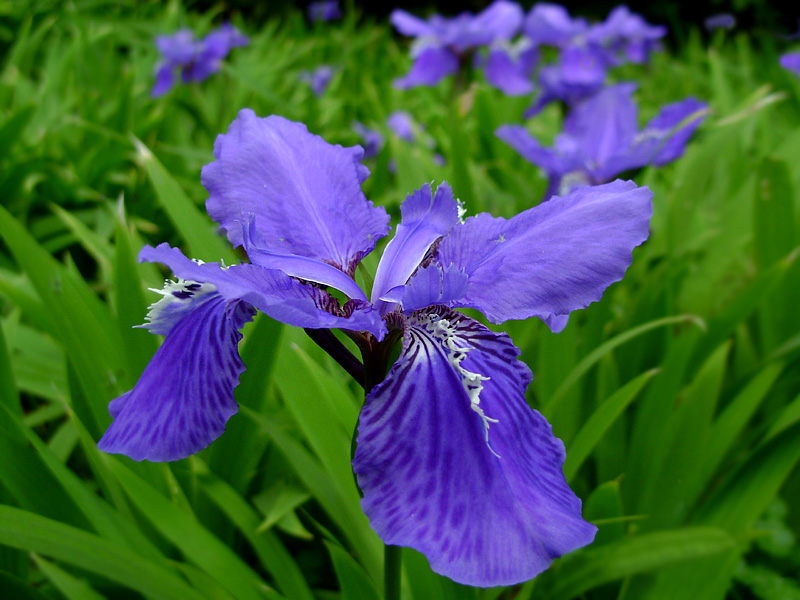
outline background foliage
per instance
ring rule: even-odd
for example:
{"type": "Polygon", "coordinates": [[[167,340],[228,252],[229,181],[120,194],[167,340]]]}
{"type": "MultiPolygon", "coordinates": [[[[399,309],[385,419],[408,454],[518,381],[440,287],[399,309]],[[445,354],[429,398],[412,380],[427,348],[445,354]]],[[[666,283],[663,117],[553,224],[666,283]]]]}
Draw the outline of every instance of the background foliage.
{"type": "MultiPolygon", "coordinates": [[[[340,23],[310,26],[298,11],[253,27],[233,14],[233,22],[252,37],[250,46],[234,50],[220,73],[198,85],[179,87],[163,99],[151,100],[156,36],[187,25],[201,35],[220,22],[219,7],[188,13],[179,3],[89,2],[0,3],[0,324],[0,596],[12,598],[365,599],[381,597],[382,545],[362,514],[350,467],[350,442],[362,396],[347,375],[300,332],[261,317],[251,324],[240,349],[248,369],[235,393],[241,408],[223,437],[199,455],[174,464],[141,464],[100,453],[94,444],[108,424],[107,402],[132,386],[160,341],[137,326],[166,274],[134,258],[143,243],[171,242],[199,258],[237,260],[205,214],[198,170],[212,159],[213,140],[243,107],[304,122],[330,142],[355,145],[354,118],[387,134],[388,144],[374,162],[364,193],[396,215],[402,198],[425,181],[449,180],[471,214],[486,210],[507,217],[537,203],[547,183],[539,172],[492,135],[498,125],[519,121],[528,99],[508,98],[479,80],[455,107],[447,85],[400,92],[390,82],[408,69],[407,47],[382,23],[348,12],[340,23]],[[388,134],[385,117],[394,109],[410,110],[435,142],[435,148],[411,145],[388,134]],[[318,99],[298,79],[300,71],[325,63],[338,68],[328,91],[318,99]],[[446,157],[444,167],[433,162],[434,150],[446,157]]],[[[596,543],[561,559],[532,583],[487,590],[466,589],[432,573],[423,556],[405,549],[403,587],[405,598],[529,599],[798,598],[800,459],[800,203],[800,80],[777,65],[788,43],[766,32],[736,31],[707,39],[695,25],[675,51],[656,55],[650,67],[626,67],[617,77],[636,79],[643,122],[663,104],[693,94],[714,109],[683,157],[673,165],[632,174],[655,192],[651,238],[637,251],[627,276],[555,336],[538,320],[506,324],[534,373],[529,402],[546,415],[569,450],[564,472],[584,502],[584,515],[600,527],[596,543]]],[[[553,105],[528,125],[544,138],[559,132],[561,112],[553,105]]]]}

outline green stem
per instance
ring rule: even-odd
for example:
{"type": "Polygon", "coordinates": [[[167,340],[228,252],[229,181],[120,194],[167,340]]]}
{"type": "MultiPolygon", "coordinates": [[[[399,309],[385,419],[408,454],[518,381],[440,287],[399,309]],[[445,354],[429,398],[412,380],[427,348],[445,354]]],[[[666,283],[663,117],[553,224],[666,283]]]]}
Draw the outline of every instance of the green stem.
{"type": "Polygon", "coordinates": [[[384,566],[384,580],[385,600],[400,600],[400,584],[401,578],[402,546],[386,545],[384,557],[385,561],[384,566]]]}

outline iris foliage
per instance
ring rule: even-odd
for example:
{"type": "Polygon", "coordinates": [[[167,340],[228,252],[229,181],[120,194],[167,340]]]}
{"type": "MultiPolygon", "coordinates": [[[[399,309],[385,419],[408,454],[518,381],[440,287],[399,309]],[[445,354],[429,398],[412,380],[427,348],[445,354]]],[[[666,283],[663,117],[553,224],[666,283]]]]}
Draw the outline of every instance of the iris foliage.
{"type": "MultiPolygon", "coordinates": [[[[111,422],[107,402],[132,388],[158,347],[159,338],[138,328],[168,273],[136,259],[141,246],[166,242],[201,260],[234,264],[240,260],[205,213],[200,168],[213,161],[213,143],[243,107],[304,123],[328,142],[351,146],[362,142],[354,121],[382,135],[363,194],[399,222],[400,202],[424,183],[447,181],[469,211],[510,217],[538,203],[549,185],[547,175],[494,135],[499,126],[521,123],[545,147],[562,131],[563,111],[555,103],[523,121],[532,98],[506,96],[474,71],[475,84],[461,80],[402,90],[392,84],[410,69],[407,43],[385,22],[375,23],[345,8],[341,21],[311,23],[300,11],[255,25],[234,14],[187,12],[179,3],[0,3],[0,191],[0,597],[67,598],[371,599],[383,597],[383,546],[362,512],[350,462],[352,440],[364,390],[306,334],[261,315],[245,326],[240,351],[246,370],[235,393],[240,409],[220,439],[196,456],[174,463],[139,463],[98,451],[97,442],[111,422]],[[150,98],[159,56],[153,40],[187,27],[201,38],[227,20],[249,37],[249,46],[236,48],[211,77],[150,98]],[[414,117],[415,141],[404,140],[386,122],[398,110],[414,117]],[[301,78],[329,64],[331,79],[318,95],[301,78]]],[[[640,129],[667,104],[692,96],[711,108],[681,157],[671,164],[631,171],[625,176],[654,191],[649,241],[636,250],[627,275],[555,335],[540,320],[512,321],[491,329],[509,333],[534,374],[526,400],[546,417],[566,446],[565,478],[583,502],[583,516],[598,527],[596,542],[562,558],[530,583],[476,590],[434,574],[422,554],[403,549],[402,595],[410,599],[790,598],[800,596],[797,495],[800,491],[800,260],[800,170],[800,79],[778,62],[793,44],[765,33],[718,31],[709,43],[697,24],[671,50],[653,53],[649,64],[615,67],[609,82],[635,81],[640,129]]],[[[381,251],[368,255],[355,275],[360,286],[370,288],[381,251]]]]}

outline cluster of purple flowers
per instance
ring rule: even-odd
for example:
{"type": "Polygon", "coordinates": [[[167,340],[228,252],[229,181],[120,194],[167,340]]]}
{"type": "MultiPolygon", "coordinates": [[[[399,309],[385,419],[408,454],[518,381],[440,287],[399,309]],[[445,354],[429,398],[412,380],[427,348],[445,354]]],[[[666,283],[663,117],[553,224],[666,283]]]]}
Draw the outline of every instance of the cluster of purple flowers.
{"type": "Polygon", "coordinates": [[[547,174],[549,183],[544,200],[554,195],[567,193],[578,187],[609,182],[622,173],[649,165],[661,166],[675,160],[681,156],[689,139],[708,113],[707,105],[692,97],[666,106],[639,132],[637,121],[637,107],[631,96],[637,85],[632,83],[624,83],[604,88],[576,105],[564,120],[563,132],[557,136],[553,148],[543,147],[522,125],[503,125],[495,134],[514,148],[527,160],[543,169],[547,174]]]}
{"type": "Polygon", "coordinates": [[[176,82],[176,72],[180,73],[181,80],[185,83],[202,81],[220,69],[221,62],[234,47],[247,45],[250,40],[231,24],[225,24],[200,40],[195,40],[193,32],[188,29],[182,29],[172,35],[157,36],[156,45],[163,58],[156,67],[156,82],[151,94],[154,98],[163,95],[173,88],[176,82]]]}
{"type": "Polygon", "coordinates": [[[322,0],[318,1],[312,2],[308,5],[307,14],[310,21],[315,22],[326,22],[339,19],[343,16],[342,15],[338,0],[322,0]]]}
{"type": "Polygon", "coordinates": [[[395,82],[396,86],[404,88],[420,85],[435,85],[445,77],[476,61],[484,66],[487,82],[510,95],[525,95],[536,89],[532,78],[539,63],[541,46],[552,46],[558,49],[559,57],[555,64],[540,66],[537,78],[540,95],[532,113],[551,100],[577,101],[592,94],[603,86],[608,68],[625,62],[644,63],[666,33],[665,27],[650,25],[623,6],[615,8],[604,22],[592,25],[583,19],[573,19],[565,8],[556,4],[537,3],[526,16],[519,5],[509,0],[497,0],[477,16],[466,12],[451,19],[436,15],[424,21],[402,10],[395,10],[391,16],[392,23],[400,33],[417,38],[412,47],[413,65],[410,73],[395,82]],[[476,50],[487,48],[485,57],[476,56],[476,50]]]}
{"type": "Polygon", "coordinates": [[[334,68],[329,65],[321,65],[310,71],[302,71],[299,75],[299,80],[304,83],[308,84],[315,96],[319,97],[324,94],[335,73],[334,68]]]}

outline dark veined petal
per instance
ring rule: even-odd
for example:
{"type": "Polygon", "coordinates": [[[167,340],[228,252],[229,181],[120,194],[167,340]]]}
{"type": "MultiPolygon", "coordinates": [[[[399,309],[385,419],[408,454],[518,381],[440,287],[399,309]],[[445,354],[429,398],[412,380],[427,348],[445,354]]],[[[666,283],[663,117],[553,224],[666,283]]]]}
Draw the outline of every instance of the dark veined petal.
{"type": "Polygon", "coordinates": [[[648,188],[620,180],[604,185],[581,188],[565,196],[555,197],[508,220],[484,213],[470,218],[452,230],[438,245],[436,259],[444,267],[452,265],[467,272],[470,284],[466,297],[454,305],[473,307],[483,312],[490,321],[497,323],[510,319],[564,315],[600,299],[605,288],[622,278],[632,259],[632,250],[648,237],[652,193],[648,188]]]}
{"type": "Polygon", "coordinates": [[[421,263],[431,245],[439,238],[447,234],[454,225],[459,222],[459,207],[448,184],[442,183],[433,195],[430,184],[426,184],[408,196],[401,206],[401,222],[394,237],[387,245],[377,269],[372,290],[372,301],[382,314],[391,311],[391,306],[379,300],[385,293],[396,286],[405,284],[421,263]]]}
{"type": "Polygon", "coordinates": [[[362,506],[375,530],[385,543],[413,547],[427,556],[433,570],[463,584],[487,587],[512,584],[530,579],[548,567],[554,558],[592,542],[597,528],[581,519],[581,502],[568,487],[562,472],[564,449],[545,419],[525,403],[525,390],[532,377],[529,370],[517,357],[519,353],[505,334],[493,333],[472,319],[441,307],[418,312],[409,319],[402,354],[386,379],[369,393],[359,419],[358,443],[353,465],[363,495],[362,506]]]}
{"type": "Polygon", "coordinates": [[[187,258],[176,248],[170,248],[168,244],[162,244],[155,248],[146,245],[139,254],[140,261],[163,263],[170,267],[177,277],[192,282],[212,284],[227,301],[242,300],[275,319],[294,326],[309,328],[338,328],[358,331],[362,330],[371,331],[380,341],[386,333],[386,328],[380,314],[366,301],[352,300],[341,307],[331,295],[318,287],[302,283],[280,271],[251,264],[235,265],[229,268],[223,268],[217,263],[200,264],[187,258]]]}
{"type": "Polygon", "coordinates": [[[237,345],[242,336],[238,331],[255,313],[245,302],[227,302],[218,292],[198,296],[181,320],[174,325],[133,389],[111,403],[110,408],[114,420],[98,444],[104,452],[124,454],[135,460],[148,460],[158,462],[180,460],[203,449],[223,433],[227,420],[238,411],[233,392],[245,367],[238,355],[237,345]]]}
{"type": "Polygon", "coordinates": [[[236,247],[243,244],[243,224],[255,216],[264,250],[278,254],[302,256],[329,263],[350,275],[362,257],[374,249],[376,241],[388,233],[388,215],[383,208],[376,207],[363,196],[360,186],[368,172],[360,163],[363,151],[360,147],[348,148],[330,144],[308,131],[305,125],[274,116],[259,118],[250,109],[243,109],[231,124],[227,134],[218,135],[214,149],[216,161],[202,168],[202,181],[209,193],[207,208],[210,215],[225,229],[229,239],[236,247]]]}
{"type": "Polygon", "coordinates": [[[439,83],[444,77],[456,73],[458,69],[458,57],[446,47],[437,45],[430,45],[425,47],[415,56],[411,71],[405,77],[394,80],[393,85],[401,90],[421,85],[433,86],[439,83]]]}

